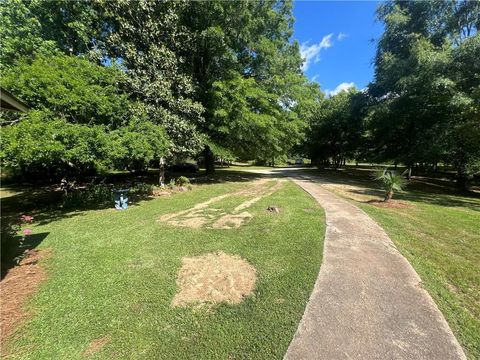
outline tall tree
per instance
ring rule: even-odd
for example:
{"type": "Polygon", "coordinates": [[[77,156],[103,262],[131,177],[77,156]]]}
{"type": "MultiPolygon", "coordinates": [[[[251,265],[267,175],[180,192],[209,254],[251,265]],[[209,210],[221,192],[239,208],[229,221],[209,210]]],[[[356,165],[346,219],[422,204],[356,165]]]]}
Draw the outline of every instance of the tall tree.
{"type": "MultiPolygon", "coordinates": [[[[87,0],[79,2],[60,0],[54,3],[37,0],[8,0],[21,10],[21,18],[35,25],[29,30],[33,37],[52,44],[67,55],[79,56],[107,67],[114,64],[125,73],[118,85],[128,93],[129,100],[142,103],[150,121],[164,127],[171,142],[171,157],[182,157],[195,155],[204,143],[217,151],[251,158],[272,159],[289,151],[301,138],[306,123],[302,113],[310,99],[311,88],[301,70],[302,61],[297,43],[292,40],[293,28],[292,4],[290,0],[232,2],[221,1],[197,2],[178,1],[172,2],[87,0]],[[238,109],[234,109],[228,99],[238,102],[238,109]]],[[[36,54],[22,56],[22,62],[28,56],[32,62],[36,54]]]]}
{"type": "MultiPolygon", "coordinates": [[[[193,101],[193,87],[190,75],[180,70],[180,65],[184,60],[180,55],[180,50],[188,40],[188,33],[180,26],[179,19],[180,14],[189,4],[184,1],[167,2],[135,1],[124,0],[118,1],[96,0],[76,1],[62,0],[51,2],[36,0],[7,0],[9,12],[6,16],[10,19],[16,13],[29,32],[16,30],[13,22],[7,33],[12,35],[12,49],[10,53],[14,54],[15,46],[22,43],[22,34],[27,33],[36,45],[45,42],[69,55],[81,56],[108,67],[115,63],[126,75],[118,85],[125,88],[132,100],[143,102],[152,122],[164,127],[172,140],[170,152],[173,157],[177,156],[181,157],[195,154],[200,148],[201,137],[197,127],[202,121],[203,108],[200,103],[193,101]]],[[[35,57],[35,51],[28,52],[31,47],[21,54],[22,60],[35,57]]]]}
{"type": "Polygon", "coordinates": [[[217,148],[229,148],[240,157],[270,159],[288,151],[299,139],[304,123],[298,116],[298,110],[305,98],[303,88],[307,82],[301,71],[301,60],[297,43],[291,41],[293,20],[290,1],[248,1],[239,3],[219,1],[210,1],[206,3],[193,3],[183,14],[183,23],[193,34],[191,46],[186,48],[186,70],[192,74],[196,88],[196,97],[205,107],[205,121],[201,130],[217,148]]]}
{"type": "Polygon", "coordinates": [[[38,55],[33,60],[27,59],[21,60],[13,67],[4,72],[2,80],[2,85],[25,101],[31,108],[51,111],[64,118],[71,123],[94,124],[102,124],[114,129],[128,122],[130,102],[128,94],[119,87],[126,75],[121,71],[113,67],[104,67],[79,57],[64,55],[58,52],[54,55],[38,55]]]}
{"type": "Polygon", "coordinates": [[[478,52],[477,27],[480,7],[465,1],[453,2],[440,0],[435,2],[390,1],[381,6],[378,13],[385,26],[385,31],[379,41],[375,63],[375,80],[368,89],[376,102],[371,118],[371,126],[375,151],[380,158],[404,162],[410,167],[415,163],[434,163],[441,161],[454,165],[457,171],[458,185],[464,187],[466,178],[476,166],[477,158],[475,148],[480,148],[479,142],[470,140],[470,134],[476,134],[480,122],[478,116],[479,103],[476,95],[479,82],[478,74],[470,70],[475,61],[469,64],[459,59],[473,59],[478,52]]]}
{"type": "Polygon", "coordinates": [[[165,127],[166,131],[172,142],[171,154],[177,158],[195,154],[200,148],[201,138],[198,128],[202,121],[203,106],[192,99],[194,88],[190,76],[181,71],[181,65],[185,60],[180,54],[180,50],[189,40],[189,33],[180,25],[180,14],[189,4],[184,1],[166,2],[141,0],[135,2],[124,0],[119,1],[100,1],[98,5],[104,15],[104,19],[109,25],[105,37],[106,53],[110,61],[118,62],[126,70],[128,77],[128,85],[131,96],[147,105],[148,112],[151,120],[165,127]]]}
{"type": "Polygon", "coordinates": [[[2,25],[0,29],[1,52],[0,70],[4,70],[12,66],[19,60],[26,61],[33,58],[34,54],[38,52],[43,53],[49,53],[57,48],[54,41],[48,41],[42,35],[42,23],[32,13],[27,5],[21,0],[5,0],[0,3],[0,22],[2,25]]]}
{"type": "Polygon", "coordinates": [[[356,159],[361,151],[362,141],[362,136],[364,129],[363,122],[366,103],[365,94],[355,89],[341,92],[334,96],[322,100],[312,117],[306,140],[307,155],[311,158],[313,163],[330,163],[336,168],[342,166],[347,159],[356,159]]]}

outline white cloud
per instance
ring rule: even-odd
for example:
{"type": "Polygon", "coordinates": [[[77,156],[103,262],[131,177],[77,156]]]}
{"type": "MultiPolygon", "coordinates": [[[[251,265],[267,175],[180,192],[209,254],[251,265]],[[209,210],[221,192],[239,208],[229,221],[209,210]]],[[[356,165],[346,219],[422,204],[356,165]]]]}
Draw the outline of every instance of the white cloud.
{"type": "Polygon", "coordinates": [[[338,94],[343,91],[347,91],[351,88],[356,86],[354,82],[346,83],[348,82],[344,82],[340,84],[333,90],[326,89],[324,93],[328,96],[333,96],[338,94]]]}
{"type": "Polygon", "coordinates": [[[300,45],[301,58],[305,60],[302,67],[303,71],[306,71],[310,65],[313,60],[316,64],[320,59],[319,54],[321,50],[331,47],[333,44],[331,39],[334,34],[332,33],[323,37],[321,41],[317,44],[309,45],[308,41],[300,45]]]}
{"type": "Polygon", "coordinates": [[[322,48],[328,48],[332,46],[331,37],[332,39],[333,33],[332,33],[323,37],[322,40],[319,45],[321,49],[322,48]]]}
{"type": "Polygon", "coordinates": [[[340,32],[337,37],[337,40],[341,41],[342,40],[348,37],[349,35],[345,33],[341,32],[340,32]]]}
{"type": "Polygon", "coordinates": [[[311,80],[313,82],[314,82],[319,78],[319,74],[317,74],[313,76],[311,80]]]}

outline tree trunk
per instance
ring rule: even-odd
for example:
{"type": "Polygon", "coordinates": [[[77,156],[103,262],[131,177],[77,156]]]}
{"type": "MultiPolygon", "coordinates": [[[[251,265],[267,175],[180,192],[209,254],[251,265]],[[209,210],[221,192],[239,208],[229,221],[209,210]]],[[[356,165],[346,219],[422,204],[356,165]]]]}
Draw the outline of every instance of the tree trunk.
{"type": "Polygon", "coordinates": [[[211,175],[214,174],[215,170],[214,163],[214,156],[209,146],[207,145],[206,145],[204,150],[204,154],[206,173],[207,175],[211,175]]]}
{"type": "Polygon", "coordinates": [[[389,190],[391,191],[387,191],[385,195],[384,201],[386,202],[392,199],[393,195],[393,190],[389,190]]]}
{"type": "Polygon", "coordinates": [[[456,187],[460,190],[466,191],[467,189],[468,191],[467,182],[468,178],[466,170],[466,166],[462,166],[462,165],[458,167],[457,168],[456,183],[456,187]]]}
{"type": "Polygon", "coordinates": [[[160,157],[159,162],[159,184],[160,186],[164,186],[165,184],[165,161],[164,157],[160,157]]]}
{"type": "Polygon", "coordinates": [[[467,177],[462,174],[463,175],[457,175],[456,183],[456,187],[460,190],[464,190],[464,191],[468,190],[467,183],[467,177]]]}
{"type": "Polygon", "coordinates": [[[406,175],[406,179],[409,181],[411,180],[412,170],[412,165],[409,165],[408,167],[408,171],[406,175]]]}

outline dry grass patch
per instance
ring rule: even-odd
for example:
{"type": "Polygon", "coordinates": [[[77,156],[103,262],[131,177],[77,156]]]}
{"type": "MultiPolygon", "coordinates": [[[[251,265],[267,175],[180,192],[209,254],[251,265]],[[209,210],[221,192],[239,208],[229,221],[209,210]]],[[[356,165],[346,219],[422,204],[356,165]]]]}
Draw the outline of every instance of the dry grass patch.
{"type": "Polygon", "coordinates": [[[247,188],[234,192],[211,198],[207,201],[197,204],[191,208],[174,213],[166,214],[159,218],[159,222],[165,222],[171,225],[183,227],[197,228],[232,229],[238,228],[243,225],[254,216],[246,210],[263,198],[271,195],[280,189],[283,185],[284,181],[274,179],[273,186],[270,179],[261,179],[250,183],[247,188]],[[243,197],[252,197],[238,204],[231,212],[227,212],[220,209],[211,208],[210,205],[221,201],[232,196],[240,198],[243,197]]]}
{"type": "Polygon", "coordinates": [[[91,356],[95,354],[101,350],[110,340],[109,336],[105,336],[100,338],[93,340],[83,354],[86,357],[91,356]]]}
{"type": "Polygon", "coordinates": [[[212,224],[212,228],[219,229],[227,229],[238,228],[248,221],[248,220],[252,218],[252,215],[248,212],[243,212],[239,214],[227,214],[223,216],[217,220],[212,224]]]}
{"type": "Polygon", "coordinates": [[[346,184],[330,182],[322,182],[322,186],[329,190],[339,194],[347,198],[360,202],[365,202],[373,200],[377,200],[379,198],[383,198],[384,194],[381,190],[373,189],[367,189],[361,186],[352,184],[346,184]]]}
{"type": "Polygon", "coordinates": [[[242,302],[244,298],[252,294],[255,286],[256,276],[256,269],[245,260],[236,255],[232,255],[221,252],[209,253],[200,256],[182,259],[182,266],[178,275],[177,284],[179,288],[179,292],[175,295],[171,305],[174,307],[179,306],[186,306],[191,304],[220,303],[224,302],[232,304],[237,304],[242,302]]]}
{"type": "Polygon", "coordinates": [[[386,202],[385,201],[375,200],[371,200],[367,202],[368,204],[383,208],[402,209],[410,209],[414,207],[413,205],[403,201],[395,200],[390,200],[386,202]]]}

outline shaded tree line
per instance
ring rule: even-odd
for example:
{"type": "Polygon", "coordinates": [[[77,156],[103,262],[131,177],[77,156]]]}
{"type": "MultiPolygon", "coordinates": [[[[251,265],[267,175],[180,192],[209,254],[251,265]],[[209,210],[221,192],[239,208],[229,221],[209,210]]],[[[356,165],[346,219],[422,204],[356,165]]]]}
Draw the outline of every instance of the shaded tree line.
{"type": "Polygon", "coordinates": [[[32,110],[25,114],[1,114],[1,158],[4,169],[23,176],[78,174],[94,173],[102,169],[124,169],[140,171],[165,160],[172,162],[204,154],[209,171],[215,158],[269,159],[286,154],[302,140],[306,125],[306,113],[318,88],[308,82],[301,70],[302,63],[298,43],[292,40],[293,28],[292,4],[289,0],[231,2],[221,1],[198,2],[178,1],[108,1],[102,0],[70,1],[9,0],[1,2],[1,56],[2,86],[26,102],[32,110]]]}
{"type": "Polygon", "coordinates": [[[419,166],[435,169],[438,164],[448,165],[456,171],[457,184],[464,189],[469,178],[480,171],[480,33],[480,2],[439,0],[426,2],[408,1],[388,1],[379,6],[377,13],[378,19],[384,23],[384,31],[379,40],[374,61],[375,77],[366,89],[361,91],[354,89],[320,100],[310,121],[304,148],[305,153],[318,163],[328,163],[338,167],[346,160],[377,162],[387,162],[404,165],[410,169],[419,166]]]}

